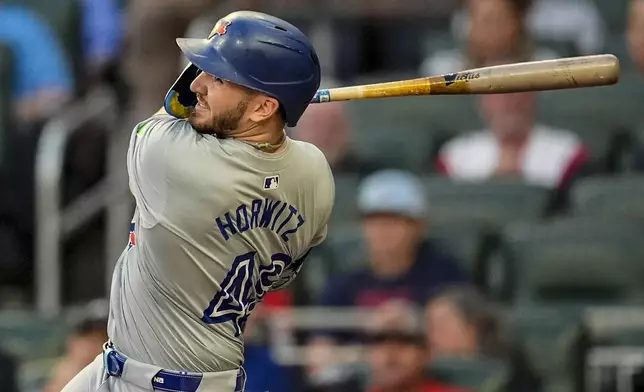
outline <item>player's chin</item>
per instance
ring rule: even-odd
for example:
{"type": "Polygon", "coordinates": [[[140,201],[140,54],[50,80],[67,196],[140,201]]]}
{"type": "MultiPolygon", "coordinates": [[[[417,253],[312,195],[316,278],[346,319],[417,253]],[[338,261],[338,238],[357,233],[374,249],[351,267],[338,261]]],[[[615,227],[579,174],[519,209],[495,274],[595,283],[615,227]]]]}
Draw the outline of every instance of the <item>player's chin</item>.
{"type": "Polygon", "coordinates": [[[195,110],[188,119],[188,121],[196,132],[203,134],[213,134],[216,132],[210,123],[209,119],[202,115],[197,114],[195,110]]]}

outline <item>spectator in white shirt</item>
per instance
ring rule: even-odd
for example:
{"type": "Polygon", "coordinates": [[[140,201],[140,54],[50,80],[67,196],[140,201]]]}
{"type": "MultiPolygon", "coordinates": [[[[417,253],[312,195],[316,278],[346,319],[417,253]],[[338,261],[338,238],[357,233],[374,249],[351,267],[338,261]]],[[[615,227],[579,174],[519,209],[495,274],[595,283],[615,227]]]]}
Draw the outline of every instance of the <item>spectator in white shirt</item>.
{"type": "Polygon", "coordinates": [[[540,124],[535,121],[536,93],[482,95],[479,99],[481,113],[489,128],[466,133],[447,142],[440,151],[437,164],[440,172],[454,180],[480,182],[499,177],[509,177],[522,178],[526,183],[551,189],[565,189],[588,160],[588,156],[586,148],[576,135],[569,131],[540,124]]]}

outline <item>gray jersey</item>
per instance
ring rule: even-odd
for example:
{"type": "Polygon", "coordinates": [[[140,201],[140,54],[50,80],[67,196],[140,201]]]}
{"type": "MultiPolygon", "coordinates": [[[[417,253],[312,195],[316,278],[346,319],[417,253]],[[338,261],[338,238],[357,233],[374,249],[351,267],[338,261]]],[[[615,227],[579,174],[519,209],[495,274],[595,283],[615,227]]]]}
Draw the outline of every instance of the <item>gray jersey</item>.
{"type": "Polygon", "coordinates": [[[324,241],[334,198],[333,176],[324,155],[313,145],[287,138],[283,151],[271,154],[262,152],[241,141],[199,134],[185,121],[166,115],[157,115],[139,124],[132,134],[128,154],[129,185],[137,205],[131,226],[130,241],[117,263],[112,282],[109,336],[118,350],[136,360],[169,369],[204,372],[237,369],[243,362],[243,330],[247,317],[267,292],[284,287],[296,276],[302,266],[302,259],[310,248],[324,241]]]}

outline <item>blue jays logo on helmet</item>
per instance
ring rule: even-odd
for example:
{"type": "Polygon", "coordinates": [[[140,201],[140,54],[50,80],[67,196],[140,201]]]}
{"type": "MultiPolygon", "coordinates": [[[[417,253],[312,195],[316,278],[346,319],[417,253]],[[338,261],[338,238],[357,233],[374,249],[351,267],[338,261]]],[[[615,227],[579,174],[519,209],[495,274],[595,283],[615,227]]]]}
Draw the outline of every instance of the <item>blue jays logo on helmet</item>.
{"type": "Polygon", "coordinates": [[[217,35],[222,36],[227,33],[227,29],[231,24],[231,22],[223,19],[222,18],[215,26],[211,32],[208,38],[209,39],[210,39],[217,35]]]}

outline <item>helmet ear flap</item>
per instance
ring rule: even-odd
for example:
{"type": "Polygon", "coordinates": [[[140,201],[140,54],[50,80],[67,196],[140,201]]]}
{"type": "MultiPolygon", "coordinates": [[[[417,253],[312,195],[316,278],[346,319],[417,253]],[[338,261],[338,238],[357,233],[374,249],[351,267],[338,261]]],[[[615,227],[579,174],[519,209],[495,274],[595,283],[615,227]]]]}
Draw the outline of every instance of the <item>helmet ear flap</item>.
{"type": "Polygon", "coordinates": [[[196,105],[197,103],[197,95],[190,90],[190,85],[202,71],[193,64],[189,64],[184,70],[171,87],[166,96],[164,103],[164,107],[166,112],[178,118],[187,118],[196,105]]]}

